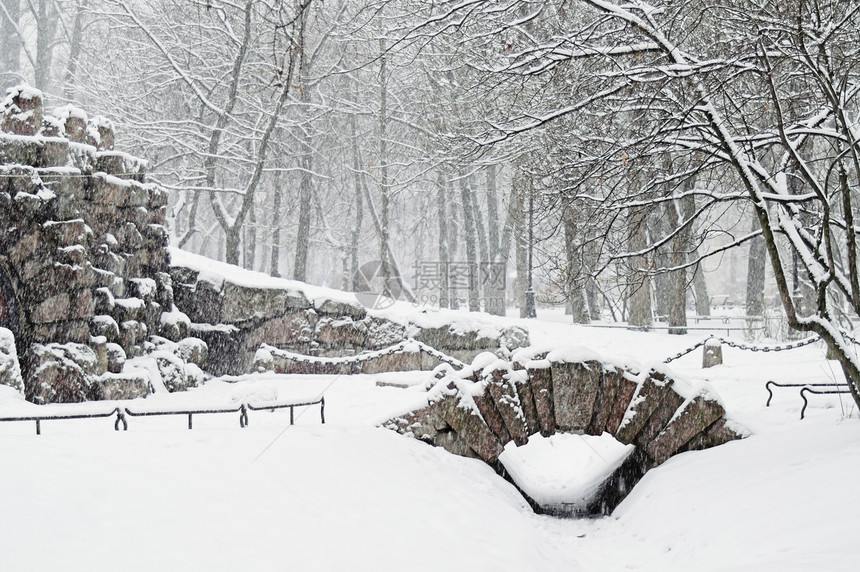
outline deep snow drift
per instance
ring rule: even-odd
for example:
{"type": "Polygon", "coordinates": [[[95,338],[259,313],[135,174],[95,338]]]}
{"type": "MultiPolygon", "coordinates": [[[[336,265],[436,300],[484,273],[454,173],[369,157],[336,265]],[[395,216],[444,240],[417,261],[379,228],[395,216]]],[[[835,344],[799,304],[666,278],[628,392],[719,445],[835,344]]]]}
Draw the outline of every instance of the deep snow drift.
{"type": "MultiPolygon", "coordinates": [[[[817,396],[801,422],[798,392],[782,389],[766,409],[765,380],[826,381],[840,374],[823,359],[824,349],[816,344],[788,352],[762,354],[724,348],[725,365],[703,371],[700,350],[671,364],[679,376],[710,380],[732,416],[754,433],[749,438],[705,451],[678,455],[648,474],[611,517],[592,520],[563,520],[534,515],[514,488],[483,464],[374,427],[375,423],[415,399],[427,372],[360,376],[247,376],[227,382],[215,380],[184,394],[158,395],[134,403],[134,408],[221,405],[250,401],[305,400],[325,392],[327,425],[320,425],[317,406],[297,413],[297,426],[289,427],[289,412],[250,412],[250,426],[240,430],[237,415],[197,416],[190,432],[184,417],[130,418],[128,432],[114,433],[112,419],[44,422],[37,437],[32,422],[0,423],[0,562],[3,570],[587,570],[854,570],[860,551],[855,539],[860,521],[860,494],[855,483],[860,470],[860,422],[847,396],[817,396]],[[412,387],[376,386],[377,381],[412,387]]],[[[584,327],[540,321],[528,323],[534,343],[580,343],[618,361],[656,363],[701,339],[701,332],[683,337],[584,327]]],[[[0,416],[47,410],[20,401],[15,392],[0,386],[0,416]]],[[[108,409],[110,404],[79,404],[62,410],[108,409]]]]}

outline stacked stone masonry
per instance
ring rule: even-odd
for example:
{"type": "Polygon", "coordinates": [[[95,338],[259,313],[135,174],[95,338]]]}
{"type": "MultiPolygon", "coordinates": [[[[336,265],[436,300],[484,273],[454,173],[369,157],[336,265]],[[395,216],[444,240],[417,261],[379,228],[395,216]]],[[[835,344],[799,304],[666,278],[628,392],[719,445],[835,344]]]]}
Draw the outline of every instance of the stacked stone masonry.
{"type": "MultiPolygon", "coordinates": [[[[103,118],[88,119],[83,111],[67,106],[45,115],[40,92],[23,87],[10,89],[0,117],[0,291],[3,300],[0,325],[11,330],[15,336],[27,398],[36,402],[77,401],[103,397],[102,384],[117,386],[117,380],[94,382],[97,377],[121,372],[125,358],[141,355],[147,337],[158,334],[177,341],[189,333],[175,326],[188,321],[172,319],[173,329],[162,329],[162,313],[175,311],[169,269],[168,234],[165,224],[167,191],[145,180],[145,161],[113,149],[113,126],[103,118]]],[[[140,379],[128,385],[140,386],[140,379]]]]}
{"type": "Polygon", "coordinates": [[[709,448],[744,436],[743,432],[726,419],[725,411],[714,395],[703,389],[690,391],[688,383],[680,392],[674,379],[655,369],[643,375],[596,361],[547,360],[547,354],[531,355],[523,351],[515,353],[511,361],[477,358],[470,367],[459,373],[440,366],[437,382],[427,387],[427,405],[386,421],[383,426],[462,456],[479,458],[504,475],[499,457],[507,444],[525,445],[530,436],[539,433],[546,437],[560,432],[592,435],[611,434],[621,443],[635,445],[635,451],[608,479],[588,510],[593,513],[610,513],[645,473],[678,453],[709,448]]]}
{"type": "Polygon", "coordinates": [[[324,374],[335,373],[370,373],[432,369],[441,362],[423,351],[406,351],[365,362],[359,368],[311,364],[277,358],[254,361],[258,350],[263,343],[298,354],[325,357],[342,357],[383,349],[412,337],[457,359],[469,362],[477,354],[488,351],[505,353],[528,344],[528,333],[519,327],[459,330],[451,326],[426,327],[414,322],[400,323],[375,315],[346,293],[329,291],[330,295],[307,296],[301,289],[304,285],[290,281],[274,281],[269,277],[246,271],[231,270],[233,275],[220,274],[209,268],[200,268],[202,261],[185,262],[173,260],[169,271],[177,307],[191,319],[191,335],[204,340],[210,348],[209,371],[217,375],[233,375],[265,369],[280,373],[324,374]]]}

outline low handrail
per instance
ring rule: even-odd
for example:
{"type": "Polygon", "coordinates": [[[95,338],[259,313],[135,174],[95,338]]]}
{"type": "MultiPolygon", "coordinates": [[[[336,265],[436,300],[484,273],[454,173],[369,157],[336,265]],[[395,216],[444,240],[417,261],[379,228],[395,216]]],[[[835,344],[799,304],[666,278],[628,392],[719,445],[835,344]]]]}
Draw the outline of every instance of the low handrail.
{"type": "Polygon", "coordinates": [[[771,387],[778,387],[782,388],[793,387],[842,387],[840,386],[848,387],[843,384],[840,384],[836,382],[820,383],[779,383],[771,380],[771,381],[766,382],[765,387],[769,394],[766,406],[769,407],[773,397],[773,393],[771,387]]]}
{"type": "Polygon", "coordinates": [[[290,408],[290,425],[294,425],[294,408],[319,404],[320,408],[321,423],[325,425],[325,398],[323,395],[319,400],[301,403],[281,404],[272,404],[254,405],[250,403],[247,404],[247,409],[255,411],[263,411],[265,410],[274,411],[275,409],[290,408]]]}
{"type": "Polygon", "coordinates": [[[67,420],[97,418],[105,418],[117,415],[114,425],[115,432],[119,430],[119,425],[123,424],[123,430],[127,431],[128,427],[127,421],[123,412],[119,407],[116,407],[108,412],[101,413],[46,415],[17,416],[13,417],[0,417],[0,422],[23,421],[35,421],[36,427],[36,434],[41,436],[41,422],[51,420],[67,420]]]}
{"type": "Polygon", "coordinates": [[[188,415],[188,426],[189,430],[193,428],[192,415],[233,413],[240,412],[239,420],[240,426],[243,429],[247,424],[247,411],[245,403],[238,406],[229,408],[214,408],[186,410],[166,410],[140,411],[136,412],[132,411],[128,408],[125,408],[125,413],[133,417],[157,416],[172,415],[188,415]]]}
{"type": "Polygon", "coordinates": [[[804,402],[804,404],[801,410],[801,421],[805,416],[805,411],[808,405],[808,399],[804,392],[815,394],[843,394],[850,393],[850,389],[846,384],[845,386],[830,390],[819,390],[809,387],[805,387],[800,390],[800,395],[804,402]]]}
{"type": "Polygon", "coordinates": [[[122,408],[116,407],[108,412],[48,415],[29,415],[5,417],[0,417],[0,422],[25,421],[36,421],[36,434],[41,436],[41,422],[49,420],[64,420],[98,418],[106,418],[116,415],[114,428],[117,432],[121,424],[124,431],[128,430],[127,416],[134,417],[177,415],[188,415],[188,429],[193,429],[193,415],[214,414],[239,413],[239,421],[241,429],[247,427],[249,422],[248,410],[260,411],[290,408],[290,425],[294,425],[295,421],[294,408],[319,404],[321,422],[325,425],[325,397],[321,396],[318,400],[303,402],[276,402],[265,404],[257,404],[245,403],[232,407],[166,410],[134,411],[127,407],[122,408]]]}

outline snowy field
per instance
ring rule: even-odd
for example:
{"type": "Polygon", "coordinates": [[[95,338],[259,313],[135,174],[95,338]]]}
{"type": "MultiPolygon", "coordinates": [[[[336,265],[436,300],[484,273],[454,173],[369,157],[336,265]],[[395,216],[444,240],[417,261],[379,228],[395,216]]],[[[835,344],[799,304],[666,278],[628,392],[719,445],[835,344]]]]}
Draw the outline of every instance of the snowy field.
{"type": "MultiPolygon", "coordinates": [[[[250,413],[250,426],[240,430],[238,414],[197,416],[191,432],[184,417],[130,418],[128,432],[113,432],[113,419],[43,422],[41,436],[36,436],[33,422],[0,423],[0,571],[213,570],[413,570],[479,571],[738,570],[761,571],[856,570],[860,552],[856,534],[860,531],[860,420],[847,396],[818,396],[800,421],[801,401],[795,389],[777,390],[771,407],[765,407],[764,381],[821,382],[842,378],[837,367],[824,360],[820,343],[786,352],[760,354],[723,347],[725,365],[702,370],[700,349],[671,364],[678,376],[709,379],[722,398],[731,417],[753,433],[749,438],[706,451],[681,454],[649,473],[610,518],[566,520],[534,515],[515,489],[479,461],[461,458],[374,426],[416,399],[418,388],[379,387],[377,381],[416,384],[427,378],[426,372],[364,376],[246,376],[229,383],[217,379],[184,394],[156,395],[129,405],[135,409],[227,405],[249,401],[306,400],[325,393],[327,423],[321,426],[318,405],[297,412],[296,426],[289,427],[289,410],[250,413]]],[[[684,336],[568,326],[559,315],[529,323],[533,344],[582,344],[608,357],[646,365],[662,360],[703,338],[703,331],[684,336]]],[[[0,415],[19,415],[48,410],[21,401],[15,393],[0,386],[0,415]]],[[[106,410],[111,404],[66,405],[62,411],[106,410]]]]}

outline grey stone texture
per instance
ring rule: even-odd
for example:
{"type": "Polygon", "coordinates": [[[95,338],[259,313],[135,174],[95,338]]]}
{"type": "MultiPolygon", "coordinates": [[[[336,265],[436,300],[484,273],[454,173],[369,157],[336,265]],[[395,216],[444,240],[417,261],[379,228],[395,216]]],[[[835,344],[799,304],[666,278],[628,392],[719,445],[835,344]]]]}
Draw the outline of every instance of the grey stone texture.
{"type": "MultiPolygon", "coordinates": [[[[126,356],[141,355],[147,335],[160,331],[161,313],[174,311],[165,223],[166,191],[145,181],[145,161],[113,149],[113,124],[102,118],[87,119],[86,113],[66,105],[52,114],[43,111],[41,93],[29,87],[10,88],[0,110],[0,280],[15,302],[13,326],[27,398],[42,403],[104,398],[108,396],[141,394],[139,381],[101,379],[108,369],[118,376],[126,356]],[[75,343],[90,349],[97,357],[99,371],[91,371],[81,359],[88,353],[75,343]]],[[[174,331],[177,340],[188,332],[174,331]]]]}
{"type": "MultiPolygon", "coordinates": [[[[478,360],[461,372],[447,370],[433,387],[429,388],[427,405],[393,418],[382,425],[399,433],[417,438],[460,455],[478,457],[503,473],[497,462],[500,448],[510,442],[522,446],[536,430],[546,437],[561,431],[599,435],[606,431],[622,442],[634,444],[637,450],[604,484],[605,494],[593,510],[610,512],[647,471],[680,452],[709,448],[745,436],[743,431],[727,421],[723,408],[714,396],[705,392],[684,396],[674,389],[675,381],[657,370],[638,375],[619,367],[594,361],[576,362],[554,361],[547,367],[524,369],[518,362],[504,368],[498,361],[487,370],[479,371],[478,360]]],[[[544,355],[531,363],[544,361],[544,355]]]]}
{"type": "Polygon", "coordinates": [[[255,362],[254,355],[263,344],[304,356],[344,357],[387,348],[412,337],[454,358],[469,362],[481,351],[509,352],[528,342],[528,333],[521,328],[509,327],[494,337],[483,336],[476,330],[463,331],[450,326],[423,328],[415,323],[403,324],[370,314],[360,304],[344,299],[310,298],[294,286],[248,286],[249,279],[241,280],[231,276],[201,277],[199,270],[171,262],[170,282],[176,306],[192,320],[191,334],[204,340],[210,348],[209,372],[218,375],[229,374],[234,375],[260,370],[282,373],[367,373],[434,368],[441,362],[426,351],[380,356],[354,367],[333,367],[326,364],[315,365],[280,357],[273,361],[255,362]]]}

